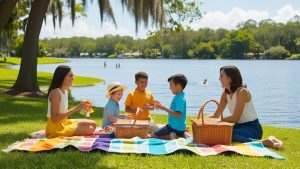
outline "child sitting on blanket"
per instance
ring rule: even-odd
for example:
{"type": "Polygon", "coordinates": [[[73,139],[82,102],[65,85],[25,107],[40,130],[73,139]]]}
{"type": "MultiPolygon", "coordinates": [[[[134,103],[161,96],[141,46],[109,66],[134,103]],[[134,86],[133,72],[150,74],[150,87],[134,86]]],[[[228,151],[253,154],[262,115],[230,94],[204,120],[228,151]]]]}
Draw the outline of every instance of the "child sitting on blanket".
{"type": "Polygon", "coordinates": [[[119,103],[117,103],[121,100],[123,93],[123,91],[127,89],[127,87],[123,85],[119,82],[111,82],[107,87],[107,91],[106,98],[108,98],[109,99],[105,107],[104,108],[103,118],[102,127],[105,131],[105,132],[112,133],[111,136],[114,136],[114,129],[113,125],[118,119],[127,117],[124,115],[120,115],[119,107],[119,103]]]}
{"type": "Polygon", "coordinates": [[[147,91],[148,79],[148,74],[145,72],[139,72],[135,74],[135,78],[136,88],[130,92],[129,93],[125,102],[125,111],[132,114],[133,119],[140,120],[149,120],[150,125],[149,128],[150,131],[154,131],[159,128],[158,127],[153,120],[150,115],[150,111],[154,109],[154,98],[152,93],[148,89],[147,91]],[[138,117],[136,113],[138,106],[140,109],[139,115],[138,117]]]}
{"type": "Polygon", "coordinates": [[[151,134],[151,137],[157,137],[164,138],[175,139],[178,137],[176,136],[184,137],[185,133],[186,125],[186,102],[185,95],[183,91],[186,86],[187,82],[188,82],[186,77],[184,75],[180,74],[176,74],[176,75],[171,76],[168,80],[170,87],[171,92],[175,95],[173,98],[170,108],[170,109],[161,104],[159,101],[155,101],[155,107],[165,111],[168,113],[168,123],[165,127],[160,128],[151,134]]]}

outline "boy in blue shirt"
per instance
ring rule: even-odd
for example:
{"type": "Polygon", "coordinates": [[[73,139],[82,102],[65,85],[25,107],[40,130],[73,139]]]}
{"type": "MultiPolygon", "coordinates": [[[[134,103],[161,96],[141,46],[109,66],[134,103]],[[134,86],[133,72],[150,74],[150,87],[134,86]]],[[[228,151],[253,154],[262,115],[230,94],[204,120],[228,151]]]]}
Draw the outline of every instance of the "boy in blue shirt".
{"type": "Polygon", "coordinates": [[[170,108],[170,109],[161,104],[158,100],[157,102],[156,100],[155,107],[165,111],[168,113],[168,124],[152,133],[151,137],[156,137],[174,139],[178,137],[176,136],[184,137],[184,135],[186,127],[186,102],[185,95],[183,91],[186,86],[188,82],[187,78],[183,75],[181,74],[178,74],[171,76],[168,80],[170,87],[171,92],[175,95],[173,98],[170,108]]]}

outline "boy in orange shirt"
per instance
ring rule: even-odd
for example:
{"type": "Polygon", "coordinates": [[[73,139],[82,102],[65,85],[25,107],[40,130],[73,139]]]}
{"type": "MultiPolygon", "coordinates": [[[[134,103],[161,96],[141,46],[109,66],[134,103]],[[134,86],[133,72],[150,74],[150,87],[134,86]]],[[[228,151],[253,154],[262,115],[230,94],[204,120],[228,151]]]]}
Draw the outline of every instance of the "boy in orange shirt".
{"type": "Polygon", "coordinates": [[[129,93],[125,102],[125,107],[126,105],[125,111],[131,113],[133,119],[142,120],[149,120],[150,122],[150,130],[154,131],[154,130],[158,129],[158,127],[151,118],[150,114],[150,110],[154,110],[154,98],[151,92],[147,90],[146,89],[148,81],[148,77],[147,73],[143,72],[139,72],[135,74],[135,82],[137,86],[135,90],[134,90],[129,93]],[[137,117],[136,115],[136,111],[139,106],[140,109],[140,113],[139,111],[137,117]]]}

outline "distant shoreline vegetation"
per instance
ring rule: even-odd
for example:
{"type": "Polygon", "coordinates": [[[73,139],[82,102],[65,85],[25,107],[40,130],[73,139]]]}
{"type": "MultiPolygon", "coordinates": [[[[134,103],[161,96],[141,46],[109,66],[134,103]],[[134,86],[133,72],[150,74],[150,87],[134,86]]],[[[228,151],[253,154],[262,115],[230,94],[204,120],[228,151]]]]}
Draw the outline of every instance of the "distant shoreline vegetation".
{"type": "MultiPolygon", "coordinates": [[[[166,29],[159,31],[150,33],[146,39],[135,39],[129,36],[107,35],[97,38],[80,37],[64,38],[47,38],[40,40],[39,47],[39,56],[85,58],[136,58],[159,59],[251,59],[277,59],[300,60],[300,16],[295,16],[290,21],[285,24],[281,23],[277,23],[269,19],[258,22],[251,20],[238,24],[236,30],[201,28],[196,31],[189,28],[176,32],[166,29]]],[[[23,36],[20,35],[11,49],[10,55],[16,56],[20,56],[20,52],[23,36]]],[[[0,48],[0,55],[5,56],[6,52],[2,51],[9,51],[0,48]]]]}

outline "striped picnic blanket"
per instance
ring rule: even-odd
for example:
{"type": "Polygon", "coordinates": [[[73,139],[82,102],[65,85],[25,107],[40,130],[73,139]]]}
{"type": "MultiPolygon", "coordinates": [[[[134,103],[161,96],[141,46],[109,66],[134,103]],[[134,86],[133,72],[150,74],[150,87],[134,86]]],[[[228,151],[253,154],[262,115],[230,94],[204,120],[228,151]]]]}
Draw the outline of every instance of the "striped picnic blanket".
{"type": "Polygon", "coordinates": [[[230,146],[222,145],[210,146],[199,144],[194,144],[191,138],[186,139],[182,138],[171,140],[166,140],[151,138],[147,139],[143,139],[136,137],[129,139],[113,139],[106,135],[77,136],[69,137],[61,137],[50,139],[45,138],[43,135],[35,134],[33,138],[29,138],[19,142],[14,143],[2,151],[6,152],[10,152],[14,150],[28,151],[33,152],[43,151],[47,151],[55,149],[62,149],[69,146],[72,146],[78,149],[78,150],[87,152],[95,150],[102,150],[107,152],[122,153],[139,153],[157,155],[169,154],[179,150],[181,151],[183,150],[192,152],[199,155],[204,156],[216,155],[222,153],[229,152],[233,152],[242,155],[250,156],[267,157],[272,157],[278,159],[285,159],[284,157],[264,147],[262,143],[258,142],[244,143],[237,143],[230,146]]]}

